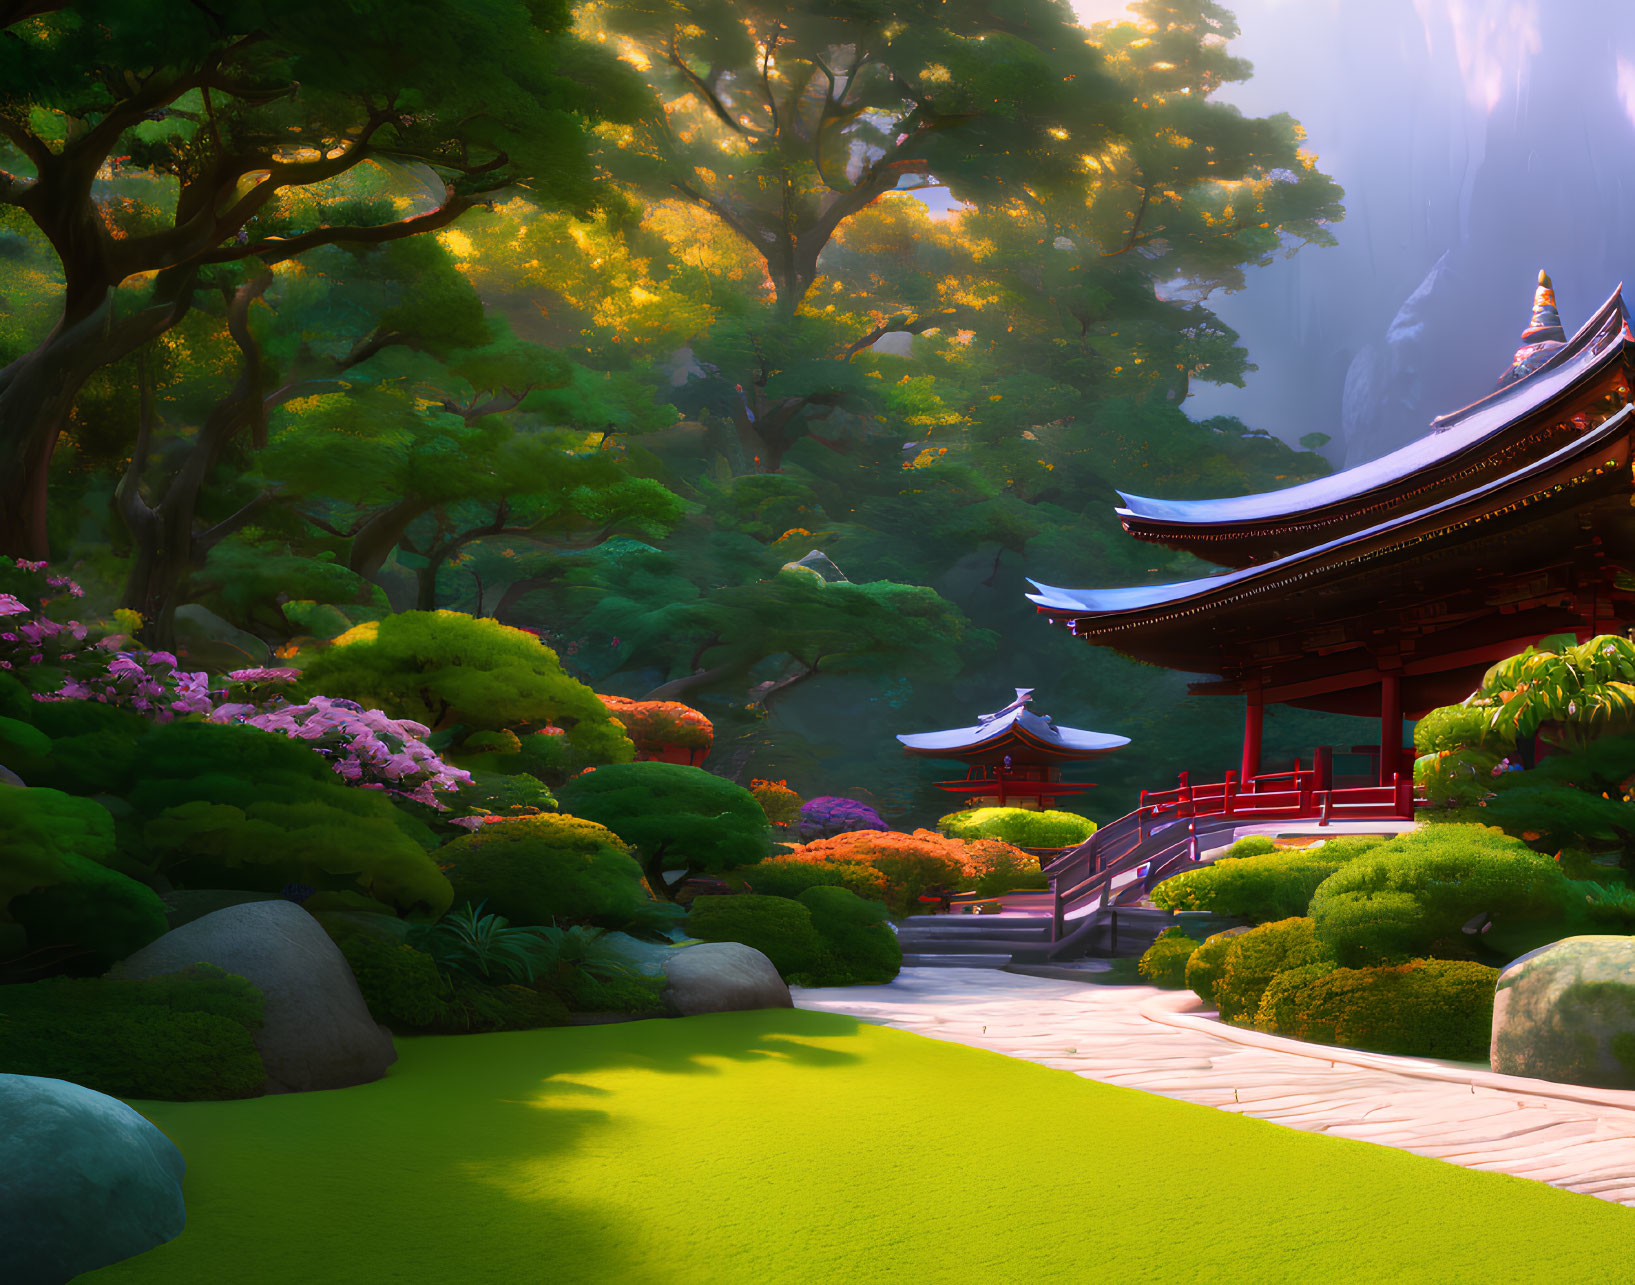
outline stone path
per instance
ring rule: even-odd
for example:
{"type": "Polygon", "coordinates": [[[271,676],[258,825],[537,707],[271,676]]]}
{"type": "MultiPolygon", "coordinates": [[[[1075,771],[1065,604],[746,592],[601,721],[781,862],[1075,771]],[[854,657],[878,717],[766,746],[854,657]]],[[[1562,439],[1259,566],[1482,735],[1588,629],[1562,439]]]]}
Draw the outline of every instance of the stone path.
{"type": "Polygon", "coordinates": [[[1226,1027],[1206,1017],[1191,993],[1057,981],[979,969],[907,968],[892,985],[793,991],[797,1007],[847,1014],[866,1021],[1014,1056],[1091,1078],[1282,1123],[1293,1128],[1379,1143],[1477,1169],[1509,1173],[1635,1207],[1635,1093],[1584,1088],[1500,1075],[1463,1064],[1332,1049],[1226,1027]]]}

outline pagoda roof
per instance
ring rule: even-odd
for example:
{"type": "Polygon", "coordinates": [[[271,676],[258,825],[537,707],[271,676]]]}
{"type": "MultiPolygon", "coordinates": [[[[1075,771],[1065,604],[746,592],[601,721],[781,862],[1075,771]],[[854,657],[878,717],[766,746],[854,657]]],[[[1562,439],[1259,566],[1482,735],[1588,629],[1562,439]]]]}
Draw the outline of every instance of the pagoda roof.
{"type": "MultiPolygon", "coordinates": [[[[1199,673],[1218,671],[1217,644],[1202,620],[1194,620],[1183,630],[1187,637],[1168,639],[1161,659],[1139,646],[1125,646],[1150,628],[1172,627],[1177,618],[1213,613],[1237,600],[1256,597],[1258,611],[1277,610],[1293,596],[1311,592],[1313,579],[1323,583],[1361,562],[1389,562],[1393,556],[1423,558],[1425,543],[1443,538],[1459,527],[1538,502],[1545,494],[1562,491],[1565,484],[1556,480],[1567,469],[1635,430],[1635,407],[1627,406],[1550,454],[1469,491],[1267,563],[1180,582],[1126,588],[1071,590],[1032,582],[1037,592],[1027,596],[1044,614],[1072,619],[1075,634],[1091,634],[1140,658],[1199,673]]],[[[1606,469],[1592,466],[1592,474],[1606,469]]]]}
{"type": "Polygon", "coordinates": [[[1412,481],[1440,479],[1461,456],[1480,453],[1481,445],[1516,421],[1547,406],[1606,369],[1635,344],[1620,286],[1560,350],[1531,374],[1467,406],[1433,420],[1430,432],[1397,450],[1353,468],[1281,490],[1206,500],[1164,500],[1118,492],[1125,504],[1116,510],[1127,527],[1255,526],[1276,523],[1325,509],[1355,508],[1384,492],[1395,492],[1412,481]]]}
{"type": "Polygon", "coordinates": [[[1011,742],[1025,748],[1044,750],[1053,757],[1068,758],[1093,757],[1129,744],[1129,738],[1115,735],[1055,725],[1048,717],[1035,714],[1025,708],[1018,708],[972,727],[896,736],[908,751],[938,757],[958,757],[969,754],[995,752],[1011,742]]]}

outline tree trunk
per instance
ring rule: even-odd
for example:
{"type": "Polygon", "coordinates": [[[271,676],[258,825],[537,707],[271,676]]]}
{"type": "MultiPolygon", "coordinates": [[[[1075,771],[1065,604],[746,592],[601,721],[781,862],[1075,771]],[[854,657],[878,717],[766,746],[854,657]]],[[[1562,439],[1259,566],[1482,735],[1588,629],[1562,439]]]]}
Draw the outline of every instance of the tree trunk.
{"type": "Polygon", "coordinates": [[[437,608],[437,580],[442,560],[434,561],[428,559],[425,565],[415,570],[417,586],[416,610],[433,613],[437,608]]]}
{"type": "Polygon", "coordinates": [[[406,498],[373,515],[354,535],[348,554],[348,568],[365,579],[373,581],[411,524],[433,505],[420,499],[406,498]]]}
{"type": "Polygon", "coordinates": [[[642,699],[646,701],[675,700],[690,691],[707,686],[728,676],[734,668],[729,664],[699,671],[665,683],[647,693],[642,699]]]}
{"type": "Polygon", "coordinates": [[[669,884],[664,877],[664,856],[669,842],[663,841],[643,863],[643,870],[650,887],[656,895],[674,903],[676,890],[679,886],[680,880],[674,885],[669,884]]]}
{"type": "Polygon", "coordinates": [[[83,383],[97,370],[128,355],[178,322],[191,304],[191,280],[177,283],[179,293],[169,302],[156,303],[120,321],[113,320],[111,291],[71,292],[72,307],[37,347],[0,370],[0,552],[42,559],[49,557],[47,522],[49,469],[53,451],[83,383]]]}
{"type": "Polygon", "coordinates": [[[143,620],[139,636],[150,649],[175,652],[174,614],[180,602],[182,584],[192,567],[191,530],[191,505],[184,518],[168,504],[156,510],[148,510],[145,518],[133,524],[127,514],[127,523],[133,537],[134,558],[121,598],[121,605],[139,612],[143,620]]]}

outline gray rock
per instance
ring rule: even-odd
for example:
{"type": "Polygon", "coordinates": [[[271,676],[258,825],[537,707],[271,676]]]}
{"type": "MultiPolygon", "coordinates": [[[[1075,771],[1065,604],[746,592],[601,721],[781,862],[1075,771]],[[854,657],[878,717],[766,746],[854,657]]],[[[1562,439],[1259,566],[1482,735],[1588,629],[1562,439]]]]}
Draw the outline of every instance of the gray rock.
{"type": "Polygon", "coordinates": [[[268,646],[264,640],[233,625],[199,604],[188,604],[175,609],[174,626],[177,642],[177,653],[184,669],[207,666],[224,669],[234,669],[267,665],[270,658],[268,646]]]}
{"type": "Polygon", "coordinates": [[[6,786],[25,787],[25,782],[15,773],[3,765],[0,765],[0,785],[6,786]]]}
{"type": "Polygon", "coordinates": [[[1568,938],[1519,957],[1500,973],[1495,1000],[1491,1052],[1493,1070],[1503,1073],[1604,1088],[1635,1089],[1635,936],[1581,936],[1568,938]]]}
{"type": "Polygon", "coordinates": [[[155,1126],[117,1099],[59,1079],[0,1074],[0,1277],[9,1285],[62,1285],[76,1276],[147,1251],[179,1235],[185,1222],[182,1180],[186,1164],[177,1149],[155,1126]]]}
{"type": "Polygon", "coordinates": [[[171,931],[128,958],[115,971],[120,975],[139,979],[167,974],[203,961],[250,980],[265,996],[264,1026],[254,1037],[269,1076],[264,1092],[303,1091],[344,1087],[378,1079],[397,1058],[389,1030],[374,1023],[345,957],[312,915],[289,901],[277,900],[246,904],[215,911],[171,931]]]}
{"type": "Polygon", "coordinates": [[[663,996],[679,1015],[686,1016],[717,1012],[793,1007],[789,989],[764,953],[739,943],[701,943],[676,950],[663,968],[668,982],[663,996]]]}
{"type": "Polygon", "coordinates": [[[624,933],[611,931],[602,935],[599,941],[631,968],[647,976],[662,976],[668,963],[682,947],[669,943],[657,943],[644,941],[624,933]]]}
{"type": "Polygon", "coordinates": [[[168,927],[174,929],[217,911],[239,905],[283,899],[277,894],[242,890],[186,889],[160,894],[160,899],[163,904],[168,927]]]}

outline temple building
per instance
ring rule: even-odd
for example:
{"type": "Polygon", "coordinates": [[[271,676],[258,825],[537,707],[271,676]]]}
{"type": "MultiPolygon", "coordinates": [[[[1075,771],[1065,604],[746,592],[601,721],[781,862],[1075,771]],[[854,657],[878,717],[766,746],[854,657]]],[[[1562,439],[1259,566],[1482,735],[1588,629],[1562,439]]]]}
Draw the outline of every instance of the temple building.
{"type": "Polygon", "coordinates": [[[1402,743],[1402,721],[1469,695],[1488,666],[1552,633],[1624,633],[1635,620],[1635,482],[1631,472],[1635,411],[1630,408],[1635,339],[1619,290],[1568,340],[1561,328],[1549,279],[1541,272],[1530,322],[1494,393],[1434,421],[1421,439],[1366,464],[1284,490],[1215,500],[1166,501],[1125,494],[1118,513],[1131,535],[1193,554],[1226,569],[1181,583],[1078,591],[1033,583],[1036,609],[1080,638],[1148,663],[1216,678],[1192,685],[1193,692],[1243,695],[1247,703],[1240,781],[1259,775],[1262,709],[1269,703],[1379,718],[1378,782],[1387,786],[1410,767],[1402,743]]]}
{"type": "Polygon", "coordinates": [[[897,736],[910,755],[964,761],[969,767],[963,780],[937,783],[940,790],[959,796],[964,807],[1008,806],[1037,809],[1054,807],[1058,801],[1094,788],[1093,783],[1062,782],[1059,771],[1064,764],[1094,759],[1129,744],[1129,738],[1056,725],[1048,716],[1036,714],[1027,708],[1035,689],[1018,688],[1015,701],[1000,711],[980,717],[977,726],[897,736]]]}

